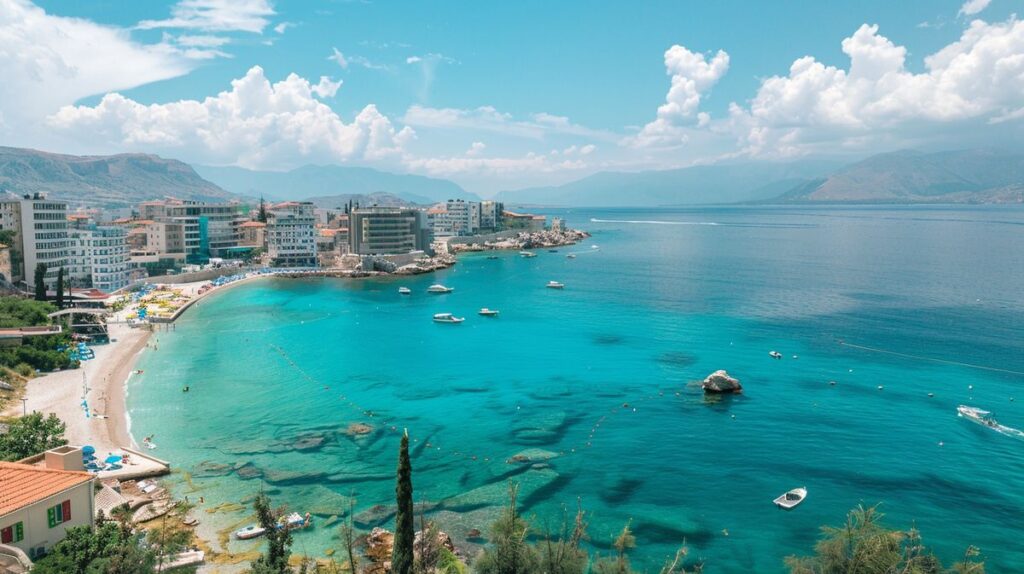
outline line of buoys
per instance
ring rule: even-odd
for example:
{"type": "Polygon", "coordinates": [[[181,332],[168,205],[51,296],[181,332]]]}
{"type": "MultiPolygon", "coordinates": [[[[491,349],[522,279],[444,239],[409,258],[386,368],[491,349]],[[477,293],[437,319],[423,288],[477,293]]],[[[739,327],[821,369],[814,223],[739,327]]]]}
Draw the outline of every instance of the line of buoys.
{"type": "Polygon", "coordinates": [[[982,365],[978,365],[969,363],[910,354],[849,343],[842,340],[837,340],[838,345],[871,352],[887,354],[917,360],[933,362],[964,367],[1016,375],[1024,376],[1024,372],[982,365]]]}

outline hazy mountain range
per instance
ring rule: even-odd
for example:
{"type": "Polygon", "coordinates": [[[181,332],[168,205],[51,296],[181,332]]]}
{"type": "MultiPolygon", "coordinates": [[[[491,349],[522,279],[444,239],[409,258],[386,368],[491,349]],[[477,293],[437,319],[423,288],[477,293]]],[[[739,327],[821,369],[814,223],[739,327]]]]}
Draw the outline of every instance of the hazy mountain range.
{"type": "Polygon", "coordinates": [[[366,196],[380,192],[389,193],[413,204],[429,204],[450,199],[480,200],[479,197],[466,191],[454,182],[417,175],[391,173],[365,167],[308,165],[285,172],[254,171],[236,167],[213,167],[196,165],[195,169],[203,177],[225,189],[236,194],[257,197],[263,196],[269,200],[307,200],[313,198],[344,196],[366,196]]]}
{"type": "Polygon", "coordinates": [[[660,206],[741,203],[1024,203],[1024,154],[995,150],[976,149],[933,153],[907,151],[879,154],[849,165],[818,161],[804,161],[788,163],[748,163],[701,166],[672,170],[631,173],[601,172],[561,186],[532,188],[499,193],[499,198],[506,202],[537,205],[609,207],[614,206],[660,206]]]}
{"type": "Polygon", "coordinates": [[[776,199],[779,203],[836,202],[849,203],[1024,203],[1024,154],[1016,154],[1004,151],[981,149],[926,154],[912,151],[903,151],[877,155],[837,170],[826,178],[811,181],[796,187],[776,199]]]}
{"type": "Polygon", "coordinates": [[[601,172],[560,186],[538,187],[498,193],[497,199],[514,204],[590,207],[640,206],[645,207],[744,202],[774,198],[796,187],[826,176],[841,164],[819,161],[804,161],[787,163],[752,162],[729,165],[711,165],[659,171],[629,172],[601,172]]]}
{"type": "Polygon", "coordinates": [[[20,148],[0,147],[0,190],[19,195],[36,192],[46,192],[50,198],[64,200],[74,207],[84,205],[119,207],[168,196],[200,201],[221,201],[234,197],[230,193],[201,177],[187,163],[146,154],[122,154],[107,156],[73,156],[20,148]]]}
{"type": "MultiPolygon", "coordinates": [[[[501,192],[496,198],[510,205],[597,207],[625,206],[644,207],[739,203],[1024,203],[1024,154],[996,150],[977,149],[934,153],[903,151],[876,155],[851,164],[808,160],[785,163],[755,162],[701,166],[672,170],[637,172],[601,172],[564,185],[501,192]]],[[[108,156],[74,156],[0,146],[0,191],[21,194],[43,191],[74,206],[120,207],[167,196],[200,201],[221,201],[238,198],[278,200],[310,200],[322,207],[341,207],[351,200],[362,205],[426,205],[449,199],[480,199],[451,181],[414,175],[389,173],[370,168],[341,166],[306,166],[286,172],[266,172],[227,167],[190,166],[179,161],[146,154],[123,154],[108,156]]]]}

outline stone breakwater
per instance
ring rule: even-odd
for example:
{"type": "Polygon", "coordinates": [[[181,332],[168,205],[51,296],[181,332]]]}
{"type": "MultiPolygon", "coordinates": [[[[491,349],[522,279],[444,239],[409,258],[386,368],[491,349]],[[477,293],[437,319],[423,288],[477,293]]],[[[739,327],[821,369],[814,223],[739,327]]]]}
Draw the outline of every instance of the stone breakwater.
{"type": "Polygon", "coordinates": [[[472,238],[463,238],[469,241],[449,244],[449,251],[454,253],[496,250],[522,250],[540,248],[548,248],[575,244],[591,236],[588,232],[580,230],[570,229],[561,231],[549,230],[526,232],[521,232],[515,235],[501,239],[472,242],[472,238]]]}

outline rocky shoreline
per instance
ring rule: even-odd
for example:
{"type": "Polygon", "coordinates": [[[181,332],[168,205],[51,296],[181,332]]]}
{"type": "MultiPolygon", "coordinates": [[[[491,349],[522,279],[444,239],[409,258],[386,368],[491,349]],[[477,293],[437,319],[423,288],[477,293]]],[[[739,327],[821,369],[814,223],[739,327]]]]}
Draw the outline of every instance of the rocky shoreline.
{"type": "Polygon", "coordinates": [[[576,244],[591,236],[587,231],[569,229],[567,230],[547,230],[531,232],[521,232],[512,237],[494,241],[485,241],[478,243],[462,243],[452,244],[448,246],[449,251],[455,253],[500,250],[526,250],[540,248],[550,248],[576,244]]]}

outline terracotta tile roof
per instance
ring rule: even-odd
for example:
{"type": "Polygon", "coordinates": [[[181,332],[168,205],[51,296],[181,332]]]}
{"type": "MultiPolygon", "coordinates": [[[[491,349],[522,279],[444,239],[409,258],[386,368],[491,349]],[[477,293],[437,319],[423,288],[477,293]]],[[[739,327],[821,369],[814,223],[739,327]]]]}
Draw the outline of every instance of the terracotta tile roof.
{"type": "Polygon", "coordinates": [[[247,228],[251,228],[256,227],[261,228],[266,227],[265,223],[257,221],[247,221],[247,222],[240,224],[239,227],[247,228]]]}
{"type": "Polygon", "coordinates": [[[73,487],[92,480],[93,476],[86,472],[57,470],[16,463],[0,462],[0,517],[73,487]]]}

